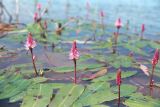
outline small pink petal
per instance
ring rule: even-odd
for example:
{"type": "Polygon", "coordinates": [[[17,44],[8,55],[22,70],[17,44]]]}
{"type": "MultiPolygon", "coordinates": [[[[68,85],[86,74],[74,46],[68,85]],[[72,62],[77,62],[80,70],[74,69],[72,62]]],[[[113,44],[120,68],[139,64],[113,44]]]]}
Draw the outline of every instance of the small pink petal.
{"type": "Polygon", "coordinates": [[[41,10],[41,6],[42,7],[40,3],[37,4],[37,9],[40,10],[41,10]]]}
{"type": "Polygon", "coordinates": [[[33,40],[32,35],[33,34],[29,33],[27,38],[25,46],[28,51],[30,48],[34,48],[36,45],[36,41],[33,40]]]}
{"type": "Polygon", "coordinates": [[[101,15],[99,16],[104,17],[104,13],[101,9],[100,14],[101,15]]]}

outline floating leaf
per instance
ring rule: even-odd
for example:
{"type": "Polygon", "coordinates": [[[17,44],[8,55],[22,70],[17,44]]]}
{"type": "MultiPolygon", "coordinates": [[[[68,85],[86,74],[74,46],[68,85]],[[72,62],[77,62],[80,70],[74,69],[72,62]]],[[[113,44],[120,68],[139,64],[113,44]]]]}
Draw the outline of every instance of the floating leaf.
{"type": "Polygon", "coordinates": [[[23,96],[24,96],[26,92],[24,91],[14,96],[9,99],[9,102],[13,103],[18,101],[22,101],[23,100],[23,96]]]}
{"type": "Polygon", "coordinates": [[[143,95],[139,93],[134,93],[136,94],[132,94],[130,98],[126,100],[125,100],[124,104],[127,106],[132,107],[145,107],[143,106],[148,107],[160,107],[160,100],[151,98],[150,96],[143,96],[143,95]]]}
{"type": "Polygon", "coordinates": [[[23,101],[21,107],[45,107],[49,104],[50,100],[52,97],[53,90],[52,85],[44,84],[36,84],[38,85],[34,85],[28,89],[26,94],[23,99],[23,101]]]}
{"type": "Polygon", "coordinates": [[[11,75],[7,73],[8,74],[3,74],[3,77],[1,78],[2,80],[0,83],[0,99],[3,99],[12,97],[17,95],[18,94],[19,94],[24,91],[27,90],[28,87],[31,83],[31,81],[29,81],[22,79],[23,78],[19,75],[15,75],[13,74],[11,75]]]}
{"type": "Polygon", "coordinates": [[[108,107],[110,106],[104,105],[93,105],[90,107],[108,107]]]}
{"type": "Polygon", "coordinates": [[[96,82],[98,83],[94,83],[90,85],[88,85],[83,93],[76,101],[73,105],[73,107],[77,107],[78,104],[78,107],[83,106],[81,107],[86,106],[92,105],[99,104],[105,101],[109,101],[113,100],[117,98],[117,95],[116,95],[111,92],[109,83],[103,82],[96,82]]]}
{"type": "MultiPolygon", "coordinates": [[[[121,90],[121,97],[126,96],[128,96],[133,93],[136,92],[137,88],[136,86],[131,85],[127,84],[123,84],[123,81],[121,87],[121,88],[120,92],[121,90]]],[[[116,94],[118,93],[118,86],[114,86],[116,87],[112,87],[113,92],[116,94]]]]}
{"type": "MultiPolygon", "coordinates": [[[[105,81],[115,80],[116,78],[116,73],[107,73],[105,76],[97,78],[92,80],[92,82],[105,81]]],[[[121,78],[124,78],[132,76],[136,74],[138,72],[134,71],[124,71],[126,72],[122,72],[121,76],[123,77],[121,78]]]]}
{"type": "MultiPolygon", "coordinates": [[[[87,70],[92,69],[99,68],[103,66],[103,64],[80,64],[78,65],[77,66],[77,71],[83,70],[87,70]]],[[[61,73],[66,72],[72,72],[74,70],[73,67],[69,66],[65,66],[61,67],[55,67],[54,66],[53,71],[61,73]]]]}
{"type": "Polygon", "coordinates": [[[59,90],[55,97],[51,102],[49,105],[49,107],[71,107],[71,106],[79,97],[83,92],[84,91],[84,87],[80,85],[78,85],[72,84],[74,85],[68,84],[70,85],[66,85],[59,90]]]}
{"type": "Polygon", "coordinates": [[[135,53],[142,55],[147,56],[148,54],[144,52],[144,51],[137,47],[132,44],[128,44],[130,43],[126,44],[125,43],[124,47],[135,53]]]}

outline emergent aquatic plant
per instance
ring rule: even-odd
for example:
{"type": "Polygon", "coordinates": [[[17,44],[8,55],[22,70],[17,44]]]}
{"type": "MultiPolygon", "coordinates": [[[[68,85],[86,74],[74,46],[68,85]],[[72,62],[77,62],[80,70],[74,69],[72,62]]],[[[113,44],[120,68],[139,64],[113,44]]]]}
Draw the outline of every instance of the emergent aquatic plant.
{"type": "Polygon", "coordinates": [[[35,63],[35,56],[33,54],[33,49],[36,45],[36,41],[34,39],[33,41],[32,35],[33,34],[29,33],[27,38],[25,46],[27,50],[30,50],[32,58],[33,67],[34,67],[35,74],[37,77],[38,74],[35,63]]]}
{"type": "Polygon", "coordinates": [[[104,20],[103,22],[104,18],[104,13],[102,9],[100,12],[101,22],[102,28],[104,31],[104,20]]]}
{"type": "Polygon", "coordinates": [[[158,64],[159,56],[159,49],[156,49],[156,50],[152,59],[152,63],[151,61],[152,65],[152,73],[150,77],[150,88],[152,88],[153,84],[153,76],[154,70],[156,66],[157,62],[158,64]]]}
{"type": "Polygon", "coordinates": [[[113,46],[113,53],[116,53],[117,43],[119,34],[118,36],[118,33],[114,32],[114,40],[112,48],[113,46]]]}
{"type": "Polygon", "coordinates": [[[116,83],[118,86],[118,107],[120,106],[120,91],[121,79],[121,69],[118,69],[116,79],[116,83]]]}
{"type": "Polygon", "coordinates": [[[115,25],[117,28],[117,33],[119,36],[119,30],[122,26],[122,23],[120,18],[118,18],[115,23],[115,25]]]}
{"type": "Polygon", "coordinates": [[[145,29],[145,25],[143,23],[141,26],[141,35],[140,39],[143,39],[143,37],[145,29]]]}
{"type": "Polygon", "coordinates": [[[79,53],[77,49],[76,41],[74,41],[72,45],[72,47],[70,51],[69,57],[72,61],[73,59],[74,65],[74,83],[76,84],[77,83],[76,72],[76,60],[79,59],[79,53]]]}

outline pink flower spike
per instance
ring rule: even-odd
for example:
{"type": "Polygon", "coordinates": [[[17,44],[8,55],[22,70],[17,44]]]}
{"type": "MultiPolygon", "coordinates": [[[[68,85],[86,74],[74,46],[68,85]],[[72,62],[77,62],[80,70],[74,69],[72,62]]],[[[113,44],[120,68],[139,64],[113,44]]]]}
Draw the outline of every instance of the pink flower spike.
{"type": "Polygon", "coordinates": [[[120,29],[122,26],[121,19],[120,18],[116,20],[115,25],[117,28],[118,29],[120,29]]]}
{"type": "Polygon", "coordinates": [[[158,63],[159,57],[159,49],[156,49],[156,50],[152,59],[152,65],[154,66],[158,63]]]}
{"type": "Polygon", "coordinates": [[[143,23],[141,27],[141,32],[144,32],[145,30],[145,25],[143,23]]]}
{"type": "Polygon", "coordinates": [[[37,9],[40,11],[42,6],[41,5],[39,2],[37,5],[37,9]]]}
{"type": "Polygon", "coordinates": [[[119,87],[121,84],[121,69],[118,69],[116,79],[116,83],[119,87]]]}
{"type": "Polygon", "coordinates": [[[79,53],[77,49],[76,42],[75,40],[72,45],[72,47],[70,51],[69,58],[69,59],[73,59],[71,60],[75,59],[79,59],[79,53]]]}
{"type": "Polygon", "coordinates": [[[33,40],[32,35],[33,34],[29,33],[27,39],[25,46],[27,50],[32,49],[36,46],[36,41],[33,40]]]}
{"type": "Polygon", "coordinates": [[[87,11],[88,10],[90,9],[90,5],[88,1],[86,4],[87,11]]]}
{"type": "Polygon", "coordinates": [[[35,22],[37,22],[38,17],[38,13],[36,11],[34,14],[34,18],[33,16],[35,22]]]}
{"type": "Polygon", "coordinates": [[[101,9],[100,14],[101,15],[99,16],[104,17],[104,13],[101,9]]]}

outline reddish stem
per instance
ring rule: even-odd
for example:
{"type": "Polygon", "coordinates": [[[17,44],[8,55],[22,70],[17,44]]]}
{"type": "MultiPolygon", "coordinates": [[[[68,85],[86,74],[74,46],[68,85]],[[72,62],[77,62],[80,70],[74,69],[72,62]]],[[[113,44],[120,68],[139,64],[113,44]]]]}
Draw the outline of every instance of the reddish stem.
{"type": "Polygon", "coordinates": [[[152,95],[153,91],[153,75],[155,67],[155,65],[152,65],[152,73],[150,77],[150,95],[152,95]]]}
{"type": "Polygon", "coordinates": [[[116,33],[117,37],[115,35],[114,40],[115,38],[114,43],[115,46],[113,48],[113,54],[115,54],[117,49],[117,39],[119,35],[119,28],[117,28],[117,35],[116,33]]]}
{"type": "Polygon", "coordinates": [[[30,49],[32,60],[33,66],[34,68],[35,74],[37,77],[38,74],[34,60],[33,55],[33,49],[31,47],[30,49]]]}
{"type": "Polygon", "coordinates": [[[155,65],[153,65],[152,68],[152,73],[150,77],[150,86],[151,88],[153,84],[152,83],[154,70],[155,69],[155,65]]]}
{"type": "Polygon", "coordinates": [[[117,28],[117,35],[119,35],[119,29],[121,28],[117,28]]]}
{"type": "Polygon", "coordinates": [[[140,38],[142,41],[143,37],[143,32],[141,32],[141,38],[140,38]]]}
{"type": "Polygon", "coordinates": [[[77,83],[76,72],[76,59],[73,59],[74,63],[74,83],[76,84],[77,83]]]}
{"type": "Polygon", "coordinates": [[[120,85],[118,85],[118,107],[120,107],[120,85]]]}
{"type": "Polygon", "coordinates": [[[103,17],[101,17],[101,19],[102,29],[104,32],[104,24],[103,17]]]}

